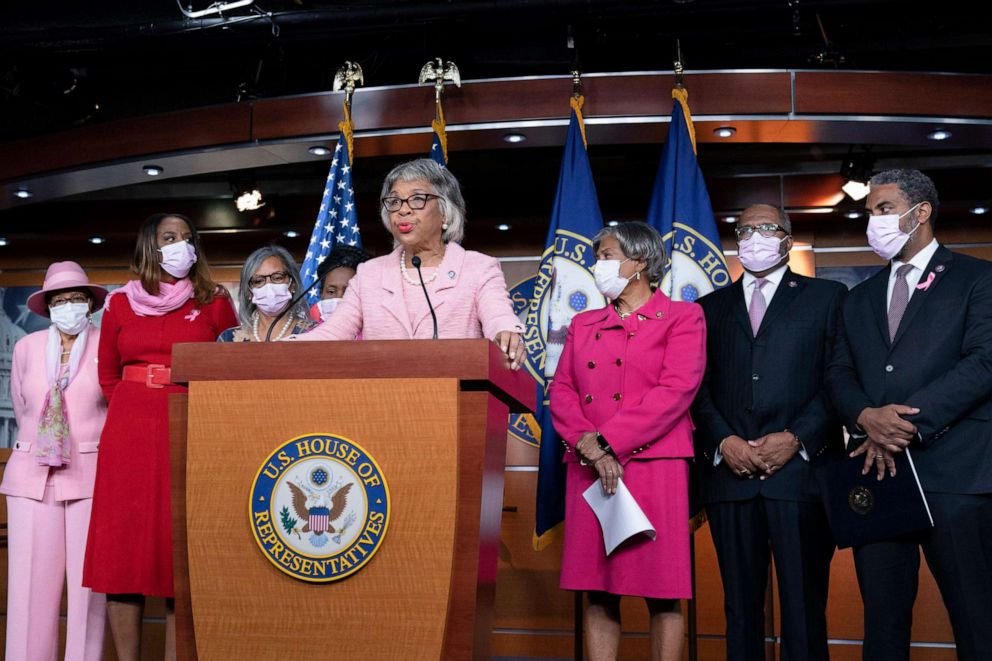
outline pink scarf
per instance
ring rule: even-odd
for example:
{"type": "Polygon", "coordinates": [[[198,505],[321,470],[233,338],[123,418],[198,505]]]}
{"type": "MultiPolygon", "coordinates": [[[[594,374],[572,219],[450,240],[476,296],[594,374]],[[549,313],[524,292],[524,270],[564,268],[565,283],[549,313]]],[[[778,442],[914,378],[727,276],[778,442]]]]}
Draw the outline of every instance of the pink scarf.
{"type": "Polygon", "coordinates": [[[70,463],[70,431],[65,394],[66,389],[76,375],[88,338],[90,326],[86,327],[77,337],[70,352],[70,359],[64,367],[60,359],[62,344],[60,334],[53,324],[48,331],[48,341],[46,347],[46,367],[49,389],[42,410],[38,427],[35,453],[39,464],[52,467],[60,467],[70,463]]]}
{"type": "MultiPolygon", "coordinates": [[[[174,283],[167,283],[163,282],[159,284],[159,293],[156,297],[148,293],[142,286],[140,280],[132,280],[110,294],[112,295],[122,292],[126,295],[135,313],[140,316],[162,316],[183,306],[194,294],[193,285],[189,279],[184,278],[174,283]]],[[[109,304],[111,296],[108,296],[105,306],[109,304]]]]}

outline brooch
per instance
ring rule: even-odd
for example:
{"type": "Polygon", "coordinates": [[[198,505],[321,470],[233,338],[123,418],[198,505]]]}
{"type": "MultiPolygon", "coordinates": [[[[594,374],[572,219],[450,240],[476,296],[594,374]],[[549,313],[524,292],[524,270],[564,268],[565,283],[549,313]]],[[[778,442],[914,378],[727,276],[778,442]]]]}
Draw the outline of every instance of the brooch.
{"type": "Polygon", "coordinates": [[[935,278],[935,273],[931,272],[925,281],[921,283],[916,285],[916,289],[919,290],[925,291],[929,289],[935,278]]]}
{"type": "Polygon", "coordinates": [[[200,309],[194,309],[184,317],[186,320],[191,322],[195,320],[200,314],[200,309]]]}
{"type": "Polygon", "coordinates": [[[455,271],[451,270],[453,271],[449,271],[447,275],[448,275],[449,279],[454,279],[456,275],[455,271]]]}

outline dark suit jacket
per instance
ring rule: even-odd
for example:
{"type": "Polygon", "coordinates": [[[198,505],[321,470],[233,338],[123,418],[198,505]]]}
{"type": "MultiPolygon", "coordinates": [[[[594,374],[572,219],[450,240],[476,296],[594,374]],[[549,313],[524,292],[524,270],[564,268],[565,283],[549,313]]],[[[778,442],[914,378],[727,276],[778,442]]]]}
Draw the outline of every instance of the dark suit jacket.
{"type": "Polygon", "coordinates": [[[924,284],[932,272],[935,277],[927,289],[914,290],[893,342],[888,337],[886,297],[890,267],[886,267],[851,291],[843,307],[843,331],[828,371],[828,388],[848,430],[856,434],[858,417],[863,409],[895,403],[920,408],[920,414],[905,417],[918,427],[922,441],[911,444],[914,462],[925,491],[964,494],[992,493],[992,287],[992,263],[953,252],[940,246],[919,281],[924,284]]]}
{"type": "Polygon", "coordinates": [[[840,306],[847,289],[840,283],[797,275],[787,269],[768,307],[757,336],[753,337],[744,297],[742,279],[699,300],[707,321],[707,371],[693,407],[696,455],[700,473],[700,487],[703,503],[751,499],[759,493],[770,498],[790,500],[818,500],[819,492],[811,467],[842,451],[843,437],[840,421],[833,415],[823,381],[839,324],[840,306]],[[807,462],[799,454],[766,481],[737,477],[722,463],[714,468],[713,458],[721,440],[733,434],[751,440],[789,428],[799,437],[812,462],[807,462]]]}

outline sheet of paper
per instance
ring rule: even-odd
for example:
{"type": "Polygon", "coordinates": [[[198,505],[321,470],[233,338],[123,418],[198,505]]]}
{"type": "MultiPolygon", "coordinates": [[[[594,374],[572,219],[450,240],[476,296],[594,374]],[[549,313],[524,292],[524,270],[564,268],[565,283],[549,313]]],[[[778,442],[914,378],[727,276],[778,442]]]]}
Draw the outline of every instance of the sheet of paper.
{"type": "Polygon", "coordinates": [[[612,495],[605,495],[600,481],[598,479],[582,494],[594,512],[601,525],[607,555],[611,554],[622,542],[637,534],[644,533],[654,541],[657,532],[623,482],[619,479],[616,493],[612,495]]]}

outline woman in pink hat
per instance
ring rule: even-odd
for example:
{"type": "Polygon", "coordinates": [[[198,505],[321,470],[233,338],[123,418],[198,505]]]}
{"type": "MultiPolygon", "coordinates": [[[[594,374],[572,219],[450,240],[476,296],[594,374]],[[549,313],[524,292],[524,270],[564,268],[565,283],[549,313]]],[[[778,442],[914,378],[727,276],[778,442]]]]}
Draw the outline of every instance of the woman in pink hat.
{"type": "Polygon", "coordinates": [[[138,661],[144,596],[166,597],[166,659],[175,659],[175,633],[172,603],[173,589],[172,536],[168,410],[168,395],[187,391],[171,382],[171,354],[175,342],[213,342],[223,330],[238,323],[229,294],[212,279],[194,225],[179,214],[156,214],[142,222],[131,266],[138,276],[108,297],[101,322],[102,333],[99,349],[99,382],[110,405],[103,434],[82,583],[108,596],[108,617],[119,661],[138,661]]]}
{"type": "Polygon", "coordinates": [[[89,524],[99,441],[106,415],[106,403],[97,378],[97,354],[100,330],[89,321],[93,311],[101,306],[108,292],[104,287],[91,284],[79,264],[69,261],[50,265],[41,290],[31,295],[26,304],[31,311],[52,320],[50,328],[24,336],[14,347],[11,376],[11,395],[19,431],[0,488],[7,498],[9,535],[6,658],[10,661],[55,659],[59,643],[59,616],[63,585],[67,583],[68,607],[65,660],[96,660],[102,657],[105,623],[105,596],[82,586],[83,553],[89,524]]]}

